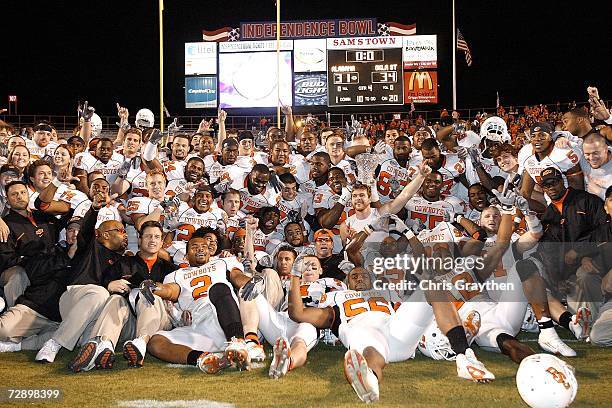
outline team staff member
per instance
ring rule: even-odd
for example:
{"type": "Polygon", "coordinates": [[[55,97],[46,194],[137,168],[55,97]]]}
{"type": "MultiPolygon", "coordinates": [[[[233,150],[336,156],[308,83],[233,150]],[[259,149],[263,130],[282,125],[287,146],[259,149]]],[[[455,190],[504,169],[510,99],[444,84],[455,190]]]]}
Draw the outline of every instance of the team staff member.
{"type": "MultiPolygon", "coordinates": [[[[576,273],[577,269],[585,259],[585,255],[589,250],[588,242],[593,231],[606,222],[606,215],[603,209],[603,203],[600,198],[583,190],[576,190],[571,187],[565,187],[562,173],[554,167],[550,167],[543,170],[540,176],[542,188],[552,201],[543,214],[541,221],[544,231],[538,251],[538,255],[546,268],[547,278],[550,289],[555,290],[560,280],[565,280],[576,273]]],[[[577,280],[577,293],[573,302],[569,301],[568,307],[575,310],[582,304],[588,301],[588,282],[584,280],[577,280]]]]}
{"type": "Polygon", "coordinates": [[[148,341],[158,330],[170,330],[171,324],[166,312],[162,299],[155,295],[152,305],[140,295],[138,289],[143,281],[162,282],[166,275],[178,269],[174,264],[159,257],[163,242],[163,230],[161,224],[155,221],[147,221],[140,227],[139,250],[136,255],[123,257],[108,270],[103,279],[104,285],[112,295],[107,301],[93,330],[91,339],[83,346],[70,365],[70,369],[74,372],[91,369],[95,366],[102,368],[112,368],[115,359],[114,352],[122,331],[129,340],[123,344],[123,353],[130,367],[142,367],[148,341]]]}
{"type": "Polygon", "coordinates": [[[320,262],[322,269],[321,278],[332,278],[344,281],[346,274],[338,267],[343,260],[342,254],[333,254],[333,239],[334,235],[331,230],[322,228],[314,233],[314,243],[316,255],[320,262]]]}
{"type": "Polygon", "coordinates": [[[0,284],[4,289],[6,302],[8,307],[14,306],[17,298],[24,293],[25,288],[29,285],[29,279],[25,270],[21,265],[26,255],[34,255],[28,248],[36,242],[38,254],[51,253],[59,236],[59,232],[65,224],[64,220],[61,220],[37,210],[33,211],[27,210],[30,197],[30,191],[24,182],[15,180],[7,184],[5,188],[8,203],[11,208],[3,220],[8,226],[10,231],[7,242],[0,243],[0,271],[4,271],[0,276],[0,284]]]}
{"type": "Polygon", "coordinates": [[[70,273],[66,280],[67,289],[60,298],[59,305],[62,322],[53,337],[45,343],[36,357],[37,361],[53,362],[59,350],[63,347],[69,350],[73,349],[81,337],[87,340],[90,336],[86,333],[92,329],[93,325],[109,296],[108,291],[102,285],[104,276],[109,268],[120,259],[127,246],[127,235],[123,224],[117,221],[111,220],[103,222],[96,230],[95,226],[99,210],[111,201],[111,197],[101,191],[93,197],[92,205],[82,220],[82,226],[77,238],[77,249],[70,263],[70,273]]]}

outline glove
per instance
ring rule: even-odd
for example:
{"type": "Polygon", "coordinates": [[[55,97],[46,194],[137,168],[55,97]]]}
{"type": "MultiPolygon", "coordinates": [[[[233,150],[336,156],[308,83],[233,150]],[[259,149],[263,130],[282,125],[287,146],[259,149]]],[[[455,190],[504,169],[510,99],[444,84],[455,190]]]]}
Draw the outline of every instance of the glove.
{"type": "Polygon", "coordinates": [[[456,149],[457,154],[460,159],[464,160],[467,158],[468,154],[468,149],[462,146],[458,146],[456,149]]]}
{"type": "Polygon", "coordinates": [[[253,273],[253,271],[251,267],[251,260],[245,257],[242,261],[243,269],[244,267],[245,274],[250,275],[254,274],[253,273]]]}
{"type": "Polygon", "coordinates": [[[95,108],[91,107],[88,105],[88,101],[85,101],[83,105],[79,105],[78,110],[78,114],[80,119],[81,117],[85,122],[89,122],[95,112],[95,108]]]}
{"type": "Polygon", "coordinates": [[[415,219],[417,220],[410,220],[406,221],[408,222],[407,226],[412,230],[415,235],[418,235],[422,230],[426,229],[426,228],[425,224],[419,219],[415,219]]]}
{"type": "Polygon", "coordinates": [[[265,282],[262,276],[256,275],[251,278],[251,280],[244,285],[240,290],[240,296],[243,300],[248,301],[255,299],[257,296],[263,292],[265,286],[265,282]]]}
{"type": "Polygon", "coordinates": [[[347,275],[355,268],[355,265],[351,262],[347,260],[344,260],[339,263],[338,267],[341,271],[347,275]]]}
{"type": "Polygon", "coordinates": [[[159,129],[154,129],[151,134],[149,140],[150,143],[154,145],[158,145],[161,140],[163,136],[162,131],[161,133],[159,129]]]}
{"type": "Polygon", "coordinates": [[[370,231],[388,231],[390,214],[385,214],[374,220],[368,227],[370,231]]]}
{"type": "Polygon", "coordinates": [[[178,119],[176,117],[170,125],[169,124],[167,129],[169,134],[173,134],[183,128],[183,125],[180,125],[177,123],[178,119]]]}
{"type": "Polygon", "coordinates": [[[477,147],[473,146],[466,150],[467,151],[471,161],[474,168],[477,168],[482,166],[480,159],[480,153],[477,147]]]}
{"type": "Polygon", "coordinates": [[[344,206],[346,206],[349,201],[351,200],[352,194],[352,185],[348,185],[345,187],[343,187],[341,195],[338,201],[340,203],[344,206]]]}
{"type": "Polygon", "coordinates": [[[514,205],[516,201],[516,195],[513,191],[508,189],[503,193],[499,192],[496,190],[492,190],[500,205],[502,214],[514,214],[515,209],[514,205]]]}
{"type": "Polygon", "coordinates": [[[124,178],[126,177],[132,167],[132,159],[125,159],[118,171],[118,176],[124,178]]]}
{"type": "Polygon", "coordinates": [[[374,147],[374,152],[377,154],[381,155],[386,153],[386,144],[384,141],[380,140],[374,147]]]}
{"type": "Polygon", "coordinates": [[[516,195],[515,206],[524,214],[529,214],[530,210],[528,200],[520,195],[516,195]]]}
{"type": "Polygon", "coordinates": [[[305,264],[304,259],[306,255],[303,253],[299,255],[298,255],[293,264],[291,272],[292,275],[301,278],[302,274],[306,268],[305,264]]]}
{"type": "Polygon", "coordinates": [[[139,288],[140,293],[143,297],[150,305],[154,305],[155,299],[153,293],[157,288],[155,284],[152,280],[144,280],[141,284],[139,288]]]}
{"type": "Polygon", "coordinates": [[[409,229],[405,223],[396,215],[395,214],[391,214],[390,216],[389,214],[389,228],[393,227],[392,229],[401,233],[409,229]]]}

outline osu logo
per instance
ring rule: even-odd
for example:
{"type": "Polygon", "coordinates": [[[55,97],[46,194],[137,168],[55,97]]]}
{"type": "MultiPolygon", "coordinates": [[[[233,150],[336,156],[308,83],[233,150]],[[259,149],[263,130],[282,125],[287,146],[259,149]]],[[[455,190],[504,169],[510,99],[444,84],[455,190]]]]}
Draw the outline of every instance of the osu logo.
{"type": "Polygon", "coordinates": [[[425,71],[419,72],[416,71],[411,74],[409,81],[409,90],[412,91],[418,89],[425,89],[425,85],[427,84],[427,90],[433,90],[433,81],[429,72],[425,71]]]}
{"type": "Polygon", "coordinates": [[[559,383],[563,385],[566,389],[570,389],[570,384],[566,381],[566,377],[565,374],[559,371],[552,367],[549,367],[546,371],[551,374],[554,380],[559,383]]]}

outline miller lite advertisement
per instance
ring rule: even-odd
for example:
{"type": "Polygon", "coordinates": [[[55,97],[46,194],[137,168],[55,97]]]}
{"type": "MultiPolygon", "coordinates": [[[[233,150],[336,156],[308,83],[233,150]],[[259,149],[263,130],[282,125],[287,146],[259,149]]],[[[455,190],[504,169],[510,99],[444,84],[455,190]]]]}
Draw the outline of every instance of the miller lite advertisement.
{"type": "Polygon", "coordinates": [[[327,105],[327,77],[325,73],[314,73],[312,74],[296,74],[294,78],[294,98],[295,106],[306,106],[327,105]]]}
{"type": "Polygon", "coordinates": [[[406,71],[404,74],[404,94],[406,103],[438,103],[438,86],[437,71],[406,71]]]}

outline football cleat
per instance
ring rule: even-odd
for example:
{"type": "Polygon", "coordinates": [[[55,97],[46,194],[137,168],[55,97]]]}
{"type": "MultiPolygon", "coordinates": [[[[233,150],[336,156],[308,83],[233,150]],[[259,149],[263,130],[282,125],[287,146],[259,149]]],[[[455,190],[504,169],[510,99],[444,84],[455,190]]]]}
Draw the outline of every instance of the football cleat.
{"type": "Polygon", "coordinates": [[[251,361],[246,343],[243,339],[238,339],[233,337],[227,346],[224,352],[225,357],[231,364],[236,366],[239,371],[249,370],[251,361]]]}
{"type": "Polygon", "coordinates": [[[471,345],[478,333],[481,325],[481,317],[478,311],[472,310],[466,317],[462,322],[466,336],[467,341],[469,345],[471,345]]]}
{"type": "Polygon", "coordinates": [[[554,328],[548,328],[546,329],[542,329],[538,338],[538,343],[543,350],[550,353],[560,355],[566,357],[574,357],[577,355],[575,351],[563,342],[559,337],[557,333],[554,328]]]}
{"type": "Polygon", "coordinates": [[[262,345],[258,343],[251,341],[246,342],[248,352],[251,362],[255,362],[260,363],[264,361],[266,357],[264,349],[262,345]]]}
{"type": "Polygon", "coordinates": [[[592,324],[592,318],[591,313],[589,308],[585,307],[580,307],[576,312],[576,314],[572,316],[572,320],[569,325],[570,329],[578,340],[586,340],[589,336],[590,329],[592,324]]]}
{"type": "Polygon", "coordinates": [[[472,349],[468,348],[464,354],[457,354],[456,361],[458,377],[481,383],[487,383],[493,381],[495,378],[494,374],[489,371],[476,357],[472,349]]]}
{"type": "Polygon", "coordinates": [[[362,401],[366,403],[372,403],[379,400],[379,389],[378,380],[371,369],[367,365],[365,358],[360,353],[355,350],[349,350],[345,353],[344,360],[344,373],[345,377],[360,399],[362,401]]]}
{"type": "Polygon", "coordinates": [[[208,374],[214,374],[222,370],[231,366],[231,362],[225,357],[224,353],[213,353],[203,352],[197,360],[197,365],[200,370],[208,374]]]}
{"type": "Polygon", "coordinates": [[[56,356],[59,350],[63,347],[53,339],[49,339],[49,340],[45,342],[42,348],[40,349],[35,358],[35,361],[42,363],[50,363],[54,362],[56,356]]]}
{"type": "Polygon", "coordinates": [[[289,342],[285,337],[279,337],[275,342],[273,349],[273,359],[270,366],[269,371],[269,377],[273,379],[277,379],[287,374],[290,364],[290,358],[291,352],[289,342]]]}
{"type": "Polygon", "coordinates": [[[128,363],[128,367],[133,368],[139,368],[143,366],[144,362],[144,358],[146,351],[146,344],[142,338],[139,337],[133,340],[125,342],[123,348],[123,354],[128,363]]]}
{"type": "Polygon", "coordinates": [[[539,331],[538,323],[532,308],[528,303],[521,330],[532,333],[538,333],[539,331]]]}
{"type": "Polygon", "coordinates": [[[95,361],[95,365],[97,369],[111,369],[115,361],[115,356],[113,344],[108,340],[102,340],[98,345],[96,352],[95,361]]]}
{"type": "Polygon", "coordinates": [[[0,353],[5,352],[16,352],[21,351],[21,342],[17,343],[4,341],[0,341],[0,353]]]}

